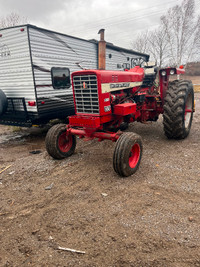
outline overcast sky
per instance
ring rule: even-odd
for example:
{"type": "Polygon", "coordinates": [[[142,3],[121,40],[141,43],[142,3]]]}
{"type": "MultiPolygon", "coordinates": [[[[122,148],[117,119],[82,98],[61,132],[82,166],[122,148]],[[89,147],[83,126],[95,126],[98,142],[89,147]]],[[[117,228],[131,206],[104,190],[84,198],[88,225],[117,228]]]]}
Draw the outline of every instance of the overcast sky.
{"type": "MultiPolygon", "coordinates": [[[[104,28],[106,41],[114,43],[116,45],[128,48],[131,48],[131,42],[137,34],[144,29],[146,30],[158,26],[159,22],[160,16],[164,14],[168,8],[181,3],[183,0],[150,0],[152,1],[144,0],[79,0],[0,0],[0,17],[3,17],[13,12],[17,13],[21,16],[25,17],[29,23],[41,27],[63,33],[86,39],[99,39],[98,32],[99,29],[104,28]]],[[[200,0],[196,0],[198,3],[200,0]]]]}

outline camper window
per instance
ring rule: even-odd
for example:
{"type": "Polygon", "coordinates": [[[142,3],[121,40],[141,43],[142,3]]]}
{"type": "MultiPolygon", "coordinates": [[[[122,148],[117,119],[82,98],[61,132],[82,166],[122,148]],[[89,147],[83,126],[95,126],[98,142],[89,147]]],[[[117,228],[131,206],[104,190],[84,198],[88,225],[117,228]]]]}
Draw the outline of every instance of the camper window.
{"type": "Polygon", "coordinates": [[[70,86],[70,72],[68,68],[63,68],[53,67],[51,70],[52,82],[53,88],[56,89],[62,89],[69,88],[70,86]]]}

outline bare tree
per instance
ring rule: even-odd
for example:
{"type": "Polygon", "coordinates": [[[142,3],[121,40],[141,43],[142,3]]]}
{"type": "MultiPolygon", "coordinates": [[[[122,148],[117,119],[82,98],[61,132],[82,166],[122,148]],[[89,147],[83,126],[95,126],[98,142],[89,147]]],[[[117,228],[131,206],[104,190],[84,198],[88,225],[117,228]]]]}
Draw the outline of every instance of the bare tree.
{"type": "Polygon", "coordinates": [[[166,31],[160,25],[160,27],[154,30],[140,33],[137,37],[132,43],[132,47],[136,50],[142,53],[147,53],[151,55],[151,59],[157,62],[157,65],[160,67],[164,65],[168,56],[168,43],[166,39],[166,31]]]}
{"type": "Polygon", "coordinates": [[[200,16],[195,16],[195,0],[183,0],[182,5],[177,5],[169,9],[166,14],[161,17],[161,25],[157,29],[140,33],[132,44],[132,47],[140,52],[144,52],[150,54],[153,60],[157,61],[158,66],[161,67],[167,65],[171,65],[178,66],[182,64],[185,64],[191,60],[195,61],[200,60],[200,16]]]}
{"type": "Polygon", "coordinates": [[[8,15],[4,17],[1,17],[0,20],[0,28],[3,28],[10,27],[18,25],[27,23],[27,18],[25,18],[16,13],[13,12],[8,15]]]}
{"type": "Polygon", "coordinates": [[[133,48],[135,50],[142,53],[148,53],[149,51],[148,45],[149,45],[148,39],[149,33],[150,32],[146,31],[144,32],[143,32],[137,35],[136,39],[133,41],[132,41],[131,45],[133,48]]]}
{"type": "Polygon", "coordinates": [[[166,31],[161,27],[149,32],[148,41],[149,45],[148,46],[148,50],[150,54],[157,63],[157,64],[159,68],[166,64],[166,61],[168,57],[168,45],[169,47],[166,37],[166,31]]]}
{"type": "Polygon", "coordinates": [[[170,60],[174,65],[178,66],[183,63],[187,62],[195,56],[195,52],[198,48],[200,37],[200,17],[195,19],[195,0],[183,0],[181,6],[177,5],[173,7],[168,10],[167,14],[161,17],[161,24],[165,30],[166,34],[166,38],[168,42],[169,46],[170,56],[170,60]]]}

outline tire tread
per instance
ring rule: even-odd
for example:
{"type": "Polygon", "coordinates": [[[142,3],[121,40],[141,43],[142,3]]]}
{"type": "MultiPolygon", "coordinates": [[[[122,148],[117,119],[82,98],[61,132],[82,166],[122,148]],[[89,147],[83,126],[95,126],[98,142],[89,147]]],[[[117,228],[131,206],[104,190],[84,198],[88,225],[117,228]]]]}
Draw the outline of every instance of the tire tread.
{"type": "MultiPolygon", "coordinates": [[[[163,118],[164,131],[166,136],[170,139],[182,139],[186,137],[189,133],[190,127],[191,127],[191,123],[189,128],[186,132],[186,130],[184,126],[184,121],[183,116],[186,98],[187,94],[191,91],[194,98],[193,87],[191,81],[187,80],[174,80],[176,81],[169,82],[169,86],[166,94],[165,101],[163,109],[164,109],[163,118]]],[[[191,121],[192,123],[192,115],[191,117],[191,121]]]]}
{"type": "Polygon", "coordinates": [[[52,127],[51,127],[47,133],[45,140],[46,149],[49,155],[51,156],[55,159],[62,159],[67,157],[73,154],[76,146],[76,138],[74,135],[72,136],[73,140],[73,144],[71,148],[68,152],[64,153],[59,150],[58,143],[58,138],[60,133],[66,131],[66,125],[64,124],[57,124],[52,127]]]}

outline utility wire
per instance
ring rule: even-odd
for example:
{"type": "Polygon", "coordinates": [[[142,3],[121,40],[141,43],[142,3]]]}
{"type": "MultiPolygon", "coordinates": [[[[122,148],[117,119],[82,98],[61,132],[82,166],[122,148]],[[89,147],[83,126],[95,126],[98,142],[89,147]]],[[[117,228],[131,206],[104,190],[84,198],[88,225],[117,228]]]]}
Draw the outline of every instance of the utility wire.
{"type": "MultiPolygon", "coordinates": [[[[113,19],[114,18],[118,18],[118,16],[120,20],[120,17],[124,17],[124,15],[126,19],[128,17],[126,16],[133,15],[133,12],[129,12],[127,13],[126,13],[118,15],[112,16],[106,19],[104,17],[104,21],[106,22],[113,19]]],[[[153,8],[160,6],[163,6],[163,4],[159,4],[157,5],[156,5],[149,7],[141,9],[137,9],[133,11],[137,12],[144,11],[144,10],[148,10],[148,11],[153,8]]],[[[91,26],[91,23],[86,23],[84,24],[75,26],[77,27],[75,28],[80,27],[84,27],[88,25],[91,26]]],[[[168,5],[169,3],[173,3],[181,0],[174,0],[169,2],[168,1],[168,5]]],[[[95,23],[100,23],[98,22],[102,23],[102,19],[98,20],[96,20],[95,23]]],[[[166,10],[165,8],[164,10],[166,10]]]]}
{"type": "MultiPolygon", "coordinates": [[[[105,25],[106,24],[101,25],[101,27],[104,27],[104,25],[106,29],[110,28],[116,25],[127,24],[131,22],[137,21],[138,22],[146,18],[150,18],[150,17],[163,14],[164,9],[160,11],[153,12],[150,14],[145,14],[140,16],[136,16],[125,20],[119,21],[105,25]]],[[[91,32],[91,30],[99,29],[99,26],[92,26],[92,27],[79,31],[79,35],[81,33],[87,34],[85,33],[91,32]]],[[[120,32],[121,31],[117,32],[120,33],[120,32]]],[[[75,33],[74,31],[73,34],[75,33]]],[[[131,25],[130,26],[131,28],[131,25]]]]}
{"type": "MultiPolygon", "coordinates": [[[[103,19],[104,24],[110,21],[111,21],[110,25],[122,23],[122,19],[124,21],[130,21],[130,19],[127,20],[127,16],[128,16],[132,15],[133,17],[133,12],[128,12],[123,14],[112,16],[106,19],[103,19]],[[112,23],[112,22],[114,18],[118,18],[119,22],[116,22],[118,21],[112,23]]],[[[76,29],[80,29],[84,27],[84,31],[85,33],[85,28],[87,28],[87,30],[94,29],[96,27],[101,27],[102,23],[102,18],[101,20],[97,20],[94,22],[92,28],[91,25],[91,23],[86,23],[81,25],[77,25],[75,31],[71,32],[72,33],[81,32],[76,29]],[[90,26],[90,27],[86,27],[89,26],[90,26]]],[[[156,7],[163,6],[163,4],[158,4],[153,6],[141,9],[134,10],[134,12],[138,12],[148,10],[148,14],[151,16],[152,14],[153,13],[149,14],[149,11],[156,7]]],[[[175,0],[167,2],[168,4],[170,3],[174,3],[179,1],[181,0],[175,0]]],[[[165,8],[166,9],[161,9],[164,11],[167,9],[165,8]]],[[[136,17],[138,16],[134,16],[134,18],[136,17]]],[[[153,14],[156,15],[156,14],[157,13],[153,14]]],[[[70,35],[70,32],[69,33],[70,35]]]]}

